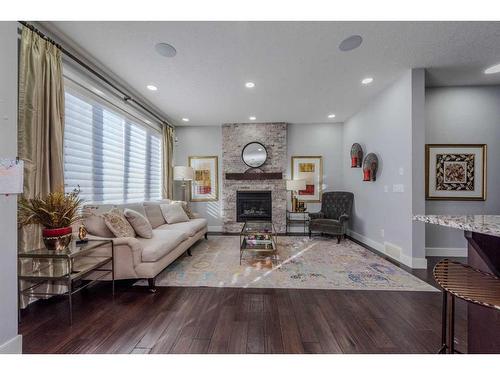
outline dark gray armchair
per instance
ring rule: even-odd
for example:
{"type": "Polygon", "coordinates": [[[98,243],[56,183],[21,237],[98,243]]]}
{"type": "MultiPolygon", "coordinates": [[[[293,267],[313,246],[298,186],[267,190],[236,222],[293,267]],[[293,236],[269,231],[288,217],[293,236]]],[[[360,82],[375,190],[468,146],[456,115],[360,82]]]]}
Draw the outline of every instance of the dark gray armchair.
{"type": "Polygon", "coordinates": [[[312,232],[317,232],[329,234],[337,236],[338,244],[345,235],[351,213],[354,197],[353,193],[349,192],[325,192],[322,196],[321,212],[310,214],[309,235],[311,238],[312,232]]]}

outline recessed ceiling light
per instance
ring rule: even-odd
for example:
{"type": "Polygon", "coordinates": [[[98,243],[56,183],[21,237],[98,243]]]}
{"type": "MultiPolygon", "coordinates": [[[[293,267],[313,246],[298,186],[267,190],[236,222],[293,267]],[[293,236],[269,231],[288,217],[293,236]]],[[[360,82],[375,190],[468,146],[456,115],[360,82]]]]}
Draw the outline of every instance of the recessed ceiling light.
{"type": "Polygon", "coordinates": [[[147,89],[148,89],[152,91],[157,91],[158,89],[157,87],[151,84],[149,84],[148,86],[147,84],[147,89]]]}
{"type": "Polygon", "coordinates": [[[486,74],[493,74],[500,73],[500,64],[496,64],[488,68],[483,72],[486,74]]]}
{"type": "Polygon", "coordinates": [[[162,56],[167,57],[173,57],[175,56],[177,52],[175,48],[171,45],[167,43],[156,43],[155,48],[156,52],[162,56]]]}
{"type": "Polygon", "coordinates": [[[357,35],[352,35],[345,39],[340,43],[339,48],[340,50],[345,52],[350,51],[357,48],[361,45],[363,40],[361,36],[357,35]]]}
{"type": "Polygon", "coordinates": [[[255,116],[251,116],[250,115],[249,120],[254,121],[256,120],[256,117],[255,116]]]}
{"type": "Polygon", "coordinates": [[[187,122],[191,121],[188,119],[190,118],[182,118],[182,121],[187,122]]]}
{"type": "Polygon", "coordinates": [[[334,114],[330,114],[329,113],[328,118],[335,118],[336,115],[334,114]]]}
{"type": "Polygon", "coordinates": [[[255,83],[253,82],[246,82],[245,85],[245,87],[249,88],[253,88],[255,87],[255,83]]]}
{"type": "Polygon", "coordinates": [[[362,84],[367,85],[373,82],[373,78],[369,77],[365,78],[361,81],[362,84]]]}

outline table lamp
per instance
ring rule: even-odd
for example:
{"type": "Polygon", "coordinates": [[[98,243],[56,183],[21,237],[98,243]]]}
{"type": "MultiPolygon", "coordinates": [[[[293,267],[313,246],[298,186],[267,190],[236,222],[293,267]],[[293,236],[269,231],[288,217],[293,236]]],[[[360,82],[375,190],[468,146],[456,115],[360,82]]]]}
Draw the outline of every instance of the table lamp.
{"type": "Polygon", "coordinates": [[[297,208],[298,200],[294,193],[298,192],[300,190],[304,190],[306,187],[306,181],[304,180],[299,179],[297,180],[286,180],[286,190],[291,191],[291,195],[292,211],[297,211],[297,208]]]}
{"type": "Polygon", "coordinates": [[[182,181],[183,196],[183,200],[187,202],[186,188],[187,186],[186,181],[192,181],[194,178],[194,170],[192,167],[182,166],[174,166],[174,180],[177,181],[182,181]]]}

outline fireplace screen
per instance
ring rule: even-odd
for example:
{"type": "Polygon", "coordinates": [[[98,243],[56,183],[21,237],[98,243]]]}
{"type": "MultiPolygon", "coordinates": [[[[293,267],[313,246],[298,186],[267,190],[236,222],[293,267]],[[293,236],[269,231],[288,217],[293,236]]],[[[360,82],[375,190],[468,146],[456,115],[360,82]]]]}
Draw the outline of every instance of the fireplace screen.
{"type": "Polygon", "coordinates": [[[271,191],[237,191],[237,222],[243,222],[253,220],[268,221],[272,221],[272,208],[271,191]]]}

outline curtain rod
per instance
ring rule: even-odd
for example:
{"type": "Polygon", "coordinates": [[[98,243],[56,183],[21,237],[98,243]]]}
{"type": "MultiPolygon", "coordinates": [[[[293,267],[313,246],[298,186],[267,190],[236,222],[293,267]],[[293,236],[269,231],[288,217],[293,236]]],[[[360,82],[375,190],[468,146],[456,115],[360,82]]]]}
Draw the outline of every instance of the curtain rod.
{"type": "Polygon", "coordinates": [[[152,116],[158,120],[162,124],[174,128],[173,126],[150,109],[145,105],[138,101],[122,90],[100,73],[94,70],[94,69],[67,50],[48,36],[42,32],[32,25],[25,21],[17,21],[22,25],[34,32],[42,38],[56,46],[63,53],[95,76],[118,92],[122,95],[125,102],[131,102],[139,107],[144,111],[152,116]]]}

